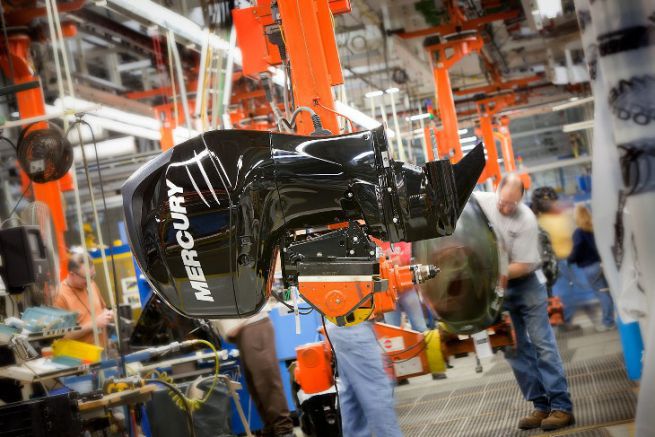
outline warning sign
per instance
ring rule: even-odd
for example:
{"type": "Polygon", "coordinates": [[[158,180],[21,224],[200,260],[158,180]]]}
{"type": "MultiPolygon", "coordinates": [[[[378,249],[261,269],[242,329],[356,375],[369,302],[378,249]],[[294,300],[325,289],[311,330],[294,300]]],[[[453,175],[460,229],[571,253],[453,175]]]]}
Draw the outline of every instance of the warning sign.
{"type": "Polygon", "coordinates": [[[391,352],[400,351],[405,349],[404,340],[402,336],[396,337],[387,337],[379,339],[379,342],[385,352],[391,352]]]}
{"type": "Polygon", "coordinates": [[[401,377],[414,374],[420,373],[424,373],[423,364],[420,357],[415,357],[406,361],[400,362],[394,362],[394,369],[396,377],[401,377]]]}

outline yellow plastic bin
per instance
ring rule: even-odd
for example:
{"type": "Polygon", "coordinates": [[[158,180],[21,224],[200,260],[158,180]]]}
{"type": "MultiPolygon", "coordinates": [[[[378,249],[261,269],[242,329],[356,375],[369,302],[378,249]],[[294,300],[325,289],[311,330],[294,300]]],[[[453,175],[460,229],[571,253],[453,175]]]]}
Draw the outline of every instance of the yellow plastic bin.
{"type": "Polygon", "coordinates": [[[52,348],[54,357],[63,356],[78,359],[86,363],[93,363],[101,360],[101,355],[104,348],[90,344],[73,340],[65,339],[60,339],[53,342],[52,348]]]}

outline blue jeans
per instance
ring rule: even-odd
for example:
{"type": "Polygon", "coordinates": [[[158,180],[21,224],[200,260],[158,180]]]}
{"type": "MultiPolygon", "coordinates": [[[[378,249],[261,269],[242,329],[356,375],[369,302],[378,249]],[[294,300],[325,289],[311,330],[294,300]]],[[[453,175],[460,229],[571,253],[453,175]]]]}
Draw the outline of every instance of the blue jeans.
{"type": "Polygon", "coordinates": [[[615,322],[614,315],[614,306],[612,298],[609,291],[609,287],[604,276],[600,262],[581,268],[589,284],[594,292],[600,303],[602,312],[602,322],[606,327],[614,326],[615,322]]]}
{"type": "Polygon", "coordinates": [[[559,296],[564,307],[563,317],[566,324],[571,324],[573,318],[580,305],[581,301],[580,297],[582,292],[578,284],[573,266],[568,264],[567,260],[558,260],[559,275],[558,279],[554,285],[554,291],[555,295],[559,296]]]}
{"type": "Polygon", "coordinates": [[[532,274],[527,277],[510,283],[505,298],[505,308],[509,311],[516,335],[516,356],[508,359],[516,379],[525,399],[533,403],[535,409],[546,412],[553,410],[572,412],[572,404],[562,362],[547,311],[547,292],[544,284],[540,283],[536,275],[532,274]]]}
{"type": "Polygon", "coordinates": [[[392,384],[383,367],[382,351],[375,336],[371,322],[364,322],[351,327],[338,327],[332,324],[327,324],[327,332],[335,352],[339,376],[339,402],[343,435],[350,437],[369,437],[373,434],[377,437],[402,437],[396,416],[392,384]]]}
{"type": "Polygon", "coordinates": [[[421,303],[416,288],[399,294],[396,311],[384,313],[384,317],[385,323],[399,327],[401,324],[401,315],[403,311],[406,313],[411,325],[412,329],[419,332],[423,332],[427,330],[427,327],[421,303]]]}

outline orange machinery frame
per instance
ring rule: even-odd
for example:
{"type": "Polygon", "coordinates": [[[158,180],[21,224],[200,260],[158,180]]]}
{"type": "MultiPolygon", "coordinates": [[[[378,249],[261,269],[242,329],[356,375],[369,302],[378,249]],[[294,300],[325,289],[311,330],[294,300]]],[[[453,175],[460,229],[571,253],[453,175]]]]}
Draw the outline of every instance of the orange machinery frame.
{"type": "MultiPolygon", "coordinates": [[[[34,199],[43,202],[48,205],[53,221],[57,242],[57,251],[60,262],[60,279],[64,279],[68,273],[67,264],[68,255],[64,238],[64,234],[67,228],[62,198],[62,188],[70,187],[70,176],[60,180],[41,184],[33,182],[32,187],[34,199]]],[[[40,80],[34,73],[30,50],[31,40],[27,34],[16,34],[9,37],[8,47],[14,71],[13,84],[21,84],[40,80]]],[[[17,92],[16,97],[19,112],[22,119],[37,117],[46,115],[45,104],[42,87],[40,86],[17,92]]],[[[0,58],[0,64],[6,77],[11,77],[9,61],[3,49],[0,58]]],[[[47,122],[37,122],[30,129],[41,129],[47,127],[47,122]]],[[[28,181],[21,170],[21,176],[24,186],[28,181]]],[[[33,16],[25,12],[26,16],[33,16]]]]}
{"type": "MultiPolygon", "coordinates": [[[[452,155],[453,162],[459,161],[463,156],[459,137],[457,116],[449,73],[449,69],[469,54],[480,52],[484,44],[482,39],[478,34],[455,40],[426,46],[425,49],[429,52],[434,76],[436,97],[439,117],[442,123],[442,129],[436,131],[438,152],[441,158],[452,155]]],[[[428,160],[435,160],[433,148],[428,146],[428,160]]],[[[432,144],[432,137],[426,144],[432,144]]]]}
{"type": "MultiPolygon", "coordinates": [[[[231,124],[243,128],[258,130],[270,130],[276,128],[270,120],[256,121],[253,117],[270,115],[270,105],[265,100],[265,91],[261,88],[249,91],[236,86],[236,80],[241,77],[241,73],[234,73],[233,78],[234,83],[231,99],[231,104],[236,104],[237,108],[230,111],[231,124]],[[243,127],[242,122],[248,124],[243,127]]],[[[177,121],[175,117],[175,104],[170,102],[154,106],[155,116],[161,123],[161,140],[160,144],[163,152],[174,146],[173,132],[175,128],[185,123],[185,115],[181,101],[177,101],[177,121]]],[[[156,89],[129,93],[127,97],[135,99],[149,98],[160,95],[172,95],[171,86],[156,89]]],[[[196,82],[190,82],[186,89],[194,89],[196,82]]],[[[189,105],[192,108],[195,104],[195,99],[188,99],[189,105]]]]}
{"type": "MultiPolygon", "coordinates": [[[[517,170],[510,132],[509,131],[509,118],[505,116],[501,117],[497,126],[497,131],[494,131],[494,117],[501,111],[513,105],[525,103],[528,100],[526,96],[512,92],[508,94],[502,94],[476,101],[476,105],[479,117],[481,135],[488,154],[488,161],[478,182],[483,182],[489,178],[493,178],[494,187],[499,184],[501,177],[500,165],[498,163],[498,154],[496,146],[496,140],[499,140],[504,166],[506,172],[511,172],[517,170]]],[[[525,174],[521,174],[521,178],[526,189],[530,187],[531,181],[529,175],[525,174]]]]}
{"type": "Polygon", "coordinates": [[[515,159],[509,127],[510,119],[506,116],[502,116],[497,123],[497,130],[494,134],[495,138],[500,141],[505,172],[512,172],[517,169],[515,159]]]}
{"type": "Polygon", "coordinates": [[[519,14],[518,10],[505,11],[486,15],[473,19],[468,19],[455,1],[449,0],[444,2],[450,18],[450,22],[436,26],[409,32],[396,32],[395,34],[401,38],[406,39],[429,36],[437,34],[442,35],[448,35],[463,32],[477,30],[482,26],[491,22],[516,18],[519,14]]]}
{"type": "MultiPolygon", "coordinates": [[[[377,322],[372,325],[376,336],[387,359],[386,370],[390,377],[397,379],[404,379],[431,373],[441,373],[446,371],[446,363],[450,357],[460,357],[476,351],[474,341],[470,336],[463,338],[440,329],[436,329],[423,333],[377,322]]],[[[294,372],[294,379],[301,387],[305,393],[312,394],[325,391],[334,385],[332,355],[327,337],[325,340],[296,347],[297,362],[294,372]]],[[[490,346],[494,352],[502,349],[513,348],[516,343],[515,335],[509,316],[505,315],[502,321],[487,329],[490,346]]]]}
{"type": "MultiPolygon", "coordinates": [[[[72,190],[72,177],[68,175],[59,180],[42,184],[32,183],[33,198],[48,205],[53,221],[57,242],[57,251],[60,262],[60,279],[64,279],[68,272],[67,265],[68,253],[64,238],[64,234],[67,229],[62,197],[62,191],[72,190]]],[[[8,41],[0,42],[0,45],[6,45],[8,50],[0,50],[0,65],[6,77],[10,77],[15,85],[32,82],[41,80],[35,74],[30,52],[31,40],[27,33],[19,32],[8,37],[8,41]],[[10,62],[8,56],[10,56],[14,77],[11,77],[10,62]]],[[[40,86],[16,92],[16,99],[21,120],[46,115],[44,97],[42,87],[40,86]]],[[[47,15],[46,7],[24,7],[20,4],[16,5],[6,4],[5,9],[5,19],[8,27],[23,27],[29,25],[34,19],[47,15]]],[[[85,0],[73,0],[69,2],[57,3],[59,13],[81,9],[85,5],[85,0]]],[[[78,32],[75,23],[65,22],[61,24],[64,38],[73,36],[78,32]]],[[[34,124],[31,128],[38,129],[47,127],[47,122],[39,122],[34,124]]],[[[25,174],[21,170],[21,179],[25,189],[28,180],[25,174]]]]}
{"type": "MultiPolygon", "coordinates": [[[[451,21],[445,24],[411,32],[400,32],[395,34],[405,39],[435,35],[443,37],[452,35],[452,39],[434,44],[428,44],[425,48],[430,55],[435,84],[435,91],[438,108],[438,114],[442,124],[442,129],[426,128],[424,134],[428,145],[427,156],[428,160],[434,159],[433,146],[436,139],[438,152],[443,157],[448,155],[453,162],[459,161],[463,155],[459,138],[456,108],[448,70],[465,56],[474,52],[481,55],[486,64],[491,64],[482,51],[484,42],[478,31],[481,26],[496,21],[517,17],[519,12],[515,10],[487,15],[473,19],[468,19],[454,0],[449,0],[444,3],[451,21]],[[461,32],[472,32],[471,34],[461,32]]],[[[500,79],[494,75],[494,80],[500,79]]]]}
{"type": "MultiPolygon", "coordinates": [[[[235,10],[233,15],[237,32],[237,42],[243,53],[243,74],[248,75],[257,75],[268,72],[270,66],[279,65],[283,62],[278,48],[266,38],[266,34],[280,24],[282,38],[292,73],[294,103],[296,107],[306,106],[314,110],[320,117],[324,127],[335,134],[339,133],[339,126],[331,86],[343,84],[343,76],[334,32],[333,15],[351,12],[350,0],[278,0],[277,5],[279,16],[273,17],[270,0],[258,0],[257,5],[250,8],[235,10]]],[[[301,113],[298,118],[298,134],[309,134],[314,130],[309,114],[301,113]]]]}
{"type": "MultiPolygon", "coordinates": [[[[542,79],[540,75],[536,75],[505,81],[500,80],[500,72],[492,65],[488,66],[494,79],[492,83],[484,86],[453,89],[455,95],[475,95],[482,94],[487,96],[474,101],[479,118],[481,135],[488,155],[487,163],[479,180],[480,184],[491,177],[495,186],[499,183],[501,176],[500,166],[498,164],[498,154],[496,146],[496,139],[500,143],[505,171],[510,172],[516,170],[515,158],[509,131],[509,117],[501,117],[500,121],[497,126],[497,131],[494,131],[494,117],[501,111],[511,106],[527,102],[527,96],[521,90],[529,84],[542,79]]],[[[530,184],[530,178],[526,175],[521,176],[528,189],[530,184]]]]}

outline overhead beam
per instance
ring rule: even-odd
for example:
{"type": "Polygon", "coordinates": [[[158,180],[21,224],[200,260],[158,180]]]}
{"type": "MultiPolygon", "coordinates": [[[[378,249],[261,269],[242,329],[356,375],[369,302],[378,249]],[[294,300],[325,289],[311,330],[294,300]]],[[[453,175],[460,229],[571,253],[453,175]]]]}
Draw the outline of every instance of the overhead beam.
{"type": "Polygon", "coordinates": [[[542,80],[542,76],[535,75],[533,76],[525,77],[487,85],[474,87],[460,88],[454,88],[453,93],[458,96],[474,94],[487,94],[497,92],[504,90],[513,90],[524,87],[529,83],[542,80]]]}
{"type": "Polygon", "coordinates": [[[121,44],[127,45],[130,49],[143,55],[150,55],[153,51],[152,41],[149,37],[107,17],[97,13],[87,7],[74,12],[72,16],[82,30],[90,33],[98,37],[98,30],[110,35],[114,44],[118,42],[112,38],[118,38],[121,44]]]}
{"type": "Polygon", "coordinates": [[[120,72],[127,72],[132,70],[139,69],[147,68],[152,66],[152,61],[149,59],[140,60],[119,64],[116,69],[120,72]]]}
{"type": "Polygon", "coordinates": [[[80,84],[75,84],[75,92],[78,97],[83,99],[104,105],[108,107],[114,108],[141,115],[152,117],[154,113],[151,105],[135,101],[128,98],[100,90],[80,84]]]}
{"type": "Polygon", "coordinates": [[[496,21],[511,19],[519,16],[519,10],[514,10],[510,11],[489,14],[476,18],[466,20],[466,22],[461,24],[446,24],[408,32],[403,30],[391,31],[391,34],[394,34],[403,39],[411,39],[420,37],[424,37],[432,35],[448,35],[465,31],[477,30],[481,26],[496,21]]]}
{"type": "Polygon", "coordinates": [[[553,170],[570,166],[589,164],[592,160],[592,156],[583,156],[575,158],[560,160],[558,160],[544,164],[527,167],[523,167],[519,170],[523,173],[527,173],[531,174],[553,170]]]}
{"type": "Polygon", "coordinates": [[[344,65],[343,64],[343,68],[348,72],[355,78],[360,80],[374,89],[382,89],[383,87],[378,84],[375,83],[368,79],[363,75],[353,70],[350,66],[344,65]]]}

